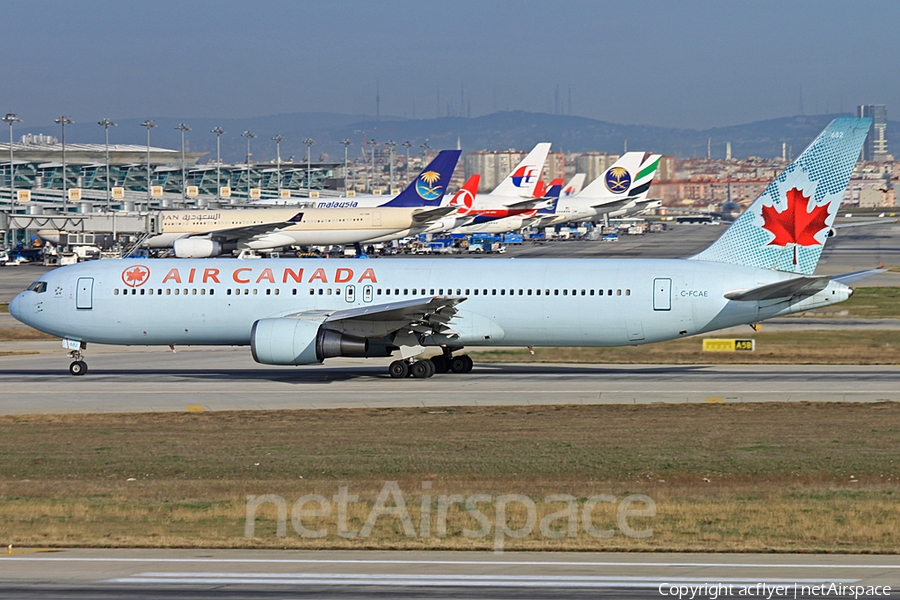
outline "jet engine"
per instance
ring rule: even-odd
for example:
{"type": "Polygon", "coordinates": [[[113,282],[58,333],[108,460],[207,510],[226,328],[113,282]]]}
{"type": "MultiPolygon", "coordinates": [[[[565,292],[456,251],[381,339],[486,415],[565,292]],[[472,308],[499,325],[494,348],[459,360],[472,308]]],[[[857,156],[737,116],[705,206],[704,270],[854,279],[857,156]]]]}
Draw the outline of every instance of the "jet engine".
{"type": "Polygon", "coordinates": [[[174,249],[176,257],[181,258],[206,258],[220,255],[223,252],[222,245],[218,242],[209,239],[193,238],[183,238],[174,241],[174,249]]]}
{"type": "Polygon", "coordinates": [[[321,363],[325,358],[340,357],[364,357],[368,355],[369,344],[367,339],[327,329],[319,322],[304,319],[290,318],[269,318],[256,321],[252,326],[250,343],[253,358],[258,363],[276,365],[300,365],[321,363]]]}

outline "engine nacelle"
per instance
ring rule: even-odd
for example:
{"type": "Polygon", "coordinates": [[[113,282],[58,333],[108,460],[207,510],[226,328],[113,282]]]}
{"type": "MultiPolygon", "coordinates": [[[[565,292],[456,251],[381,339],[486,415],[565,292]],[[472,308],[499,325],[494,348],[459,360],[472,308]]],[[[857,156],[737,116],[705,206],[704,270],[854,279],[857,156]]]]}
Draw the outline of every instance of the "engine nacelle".
{"type": "Polygon", "coordinates": [[[191,238],[182,238],[175,241],[173,245],[176,257],[181,258],[205,258],[217,256],[223,253],[222,245],[218,242],[209,239],[191,238]]]}
{"type": "Polygon", "coordinates": [[[252,326],[250,343],[253,358],[258,363],[276,365],[300,365],[321,363],[324,359],[334,357],[363,357],[368,354],[369,346],[367,339],[342,333],[324,328],[319,322],[304,319],[286,318],[269,318],[256,321],[252,326]]]}

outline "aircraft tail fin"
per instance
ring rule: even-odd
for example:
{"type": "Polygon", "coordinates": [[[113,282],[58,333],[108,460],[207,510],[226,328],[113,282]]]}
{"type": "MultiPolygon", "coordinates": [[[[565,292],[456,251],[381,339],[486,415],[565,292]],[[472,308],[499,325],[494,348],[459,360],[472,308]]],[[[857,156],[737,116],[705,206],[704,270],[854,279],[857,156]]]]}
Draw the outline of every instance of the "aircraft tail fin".
{"type": "Polygon", "coordinates": [[[551,145],[550,143],[539,143],[534,148],[488,196],[516,197],[514,196],[531,197],[539,179],[551,145]]]}
{"type": "Polygon", "coordinates": [[[872,118],[838,118],[831,122],[794,162],[790,164],[712,245],[690,259],[727,263],[811,275],[815,269],[871,124],[872,118]]]}
{"type": "Polygon", "coordinates": [[[583,188],[586,175],[585,173],[576,173],[563,188],[560,196],[566,198],[579,194],[583,188]]]}
{"type": "Polygon", "coordinates": [[[463,186],[447,204],[458,208],[458,213],[463,215],[468,214],[472,211],[472,207],[476,196],[481,176],[480,174],[473,174],[466,182],[463,186]]]}
{"type": "Polygon", "coordinates": [[[627,196],[633,199],[638,199],[647,195],[662,155],[639,152],[628,152],[623,155],[609,168],[600,176],[593,181],[578,194],[578,198],[603,199],[616,199],[627,196]]]}
{"type": "Polygon", "coordinates": [[[436,207],[440,205],[448,184],[456,167],[461,151],[457,150],[442,150],[407,187],[396,197],[382,206],[389,207],[408,207],[431,206],[436,207]]]}

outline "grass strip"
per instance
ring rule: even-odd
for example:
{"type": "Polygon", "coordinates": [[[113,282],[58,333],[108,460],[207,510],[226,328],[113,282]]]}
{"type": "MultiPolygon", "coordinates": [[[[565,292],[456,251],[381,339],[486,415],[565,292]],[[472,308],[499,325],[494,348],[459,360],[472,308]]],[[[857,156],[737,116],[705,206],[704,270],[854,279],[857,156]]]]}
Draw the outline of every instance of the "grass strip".
{"type": "MultiPolygon", "coordinates": [[[[27,545],[189,547],[408,548],[481,549],[493,547],[492,536],[466,537],[481,524],[458,502],[445,511],[446,536],[439,536],[438,497],[485,495],[495,499],[479,506],[495,532],[497,497],[516,493],[533,501],[539,520],[567,506],[547,498],[561,493],[572,497],[581,516],[588,498],[604,493],[614,498],[598,503],[590,513],[596,528],[613,530],[611,537],[592,536],[579,517],[572,537],[563,518],[549,527],[562,538],[547,537],[536,526],[525,538],[504,540],[506,549],[881,552],[900,552],[899,462],[900,404],[759,404],[517,407],[433,410],[411,409],[3,416],[0,421],[0,542],[27,545]],[[399,517],[381,516],[368,538],[347,539],[338,534],[337,514],[305,519],[304,527],[326,530],[325,538],[305,538],[294,531],[289,513],[295,500],[312,493],[330,500],[344,487],[360,501],[349,506],[346,527],[362,529],[387,481],[397,481],[416,533],[408,536],[399,517]],[[650,538],[627,538],[617,526],[617,506],[632,494],[644,494],[656,503],[656,515],[631,518],[632,528],[654,530],[650,538]],[[254,536],[245,538],[247,495],[279,495],[287,505],[287,535],[278,537],[275,505],[267,504],[257,510],[254,536]],[[422,502],[427,504],[428,535],[422,535],[422,502]]],[[[526,506],[512,502],[504,520],[514,530],[526,523],[526,506]]]]}

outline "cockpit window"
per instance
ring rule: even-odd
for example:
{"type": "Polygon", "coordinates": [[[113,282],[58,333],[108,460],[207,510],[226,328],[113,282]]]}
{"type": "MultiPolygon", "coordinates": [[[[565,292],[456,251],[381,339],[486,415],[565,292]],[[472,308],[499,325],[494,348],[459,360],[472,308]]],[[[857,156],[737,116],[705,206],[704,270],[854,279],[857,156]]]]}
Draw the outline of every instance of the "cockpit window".
{"type": "Polygon", "coordinates": [[[37,293],[44,293],[47,289],[47,283],[42,281],[36,281],[27,288],[29,291],[33,291],[37,293]]]}

